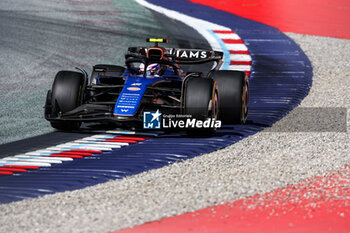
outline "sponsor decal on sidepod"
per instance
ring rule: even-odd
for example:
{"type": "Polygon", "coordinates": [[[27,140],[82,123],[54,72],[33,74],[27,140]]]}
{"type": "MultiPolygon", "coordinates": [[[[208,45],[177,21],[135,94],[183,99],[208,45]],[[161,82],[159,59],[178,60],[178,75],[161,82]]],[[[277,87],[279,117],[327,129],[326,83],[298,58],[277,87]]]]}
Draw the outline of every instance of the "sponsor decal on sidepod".
{"type": "Polygon", "coordinates": [[[138,87],[128,87],[127,90],[132,91],[137,91],[142,90],[138,87]]]}

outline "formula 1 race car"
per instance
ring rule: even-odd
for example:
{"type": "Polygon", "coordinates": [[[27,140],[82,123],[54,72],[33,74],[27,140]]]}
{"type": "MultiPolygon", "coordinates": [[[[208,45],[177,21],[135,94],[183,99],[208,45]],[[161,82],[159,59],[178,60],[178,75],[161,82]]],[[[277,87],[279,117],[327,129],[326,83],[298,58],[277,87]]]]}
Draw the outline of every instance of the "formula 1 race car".
{"type": "MultiPolygon", "coordinates": [[[[54,80],[52,87],[48,92],[45,107],[45,117],[54,128],[61,130],[75,130],[80,128],[82,122],[111,122],[120,127],[137,127],[142,126],[144,112],[157,111],[166,114],[187,114],[198,120],[219,119],[225,124],[237,124],[246,122],[248,110],[248,101],[249,97],[247,76],[244,72],[238,71],[219,70],[223,62],[223,52],[198,49],[161,48],[158,43],[166,43],[167,39],[155,39],[151,38],[146,41],[156,44],[152,47],[130,47],[125,55],[125,66],[109,65],[94,65],[90,76],[82,69],[76,68],[80,71],[59,71],[54,80]],[[205,64],[209,72],[185,71],[182,67],[195,67],[201,64],[205,64]]],[[[215,128],[200,131],[210,133],[215,132],[215,128]]],[[[191,129],[187,131],[196,131],[196,129],[191,129]]]]}

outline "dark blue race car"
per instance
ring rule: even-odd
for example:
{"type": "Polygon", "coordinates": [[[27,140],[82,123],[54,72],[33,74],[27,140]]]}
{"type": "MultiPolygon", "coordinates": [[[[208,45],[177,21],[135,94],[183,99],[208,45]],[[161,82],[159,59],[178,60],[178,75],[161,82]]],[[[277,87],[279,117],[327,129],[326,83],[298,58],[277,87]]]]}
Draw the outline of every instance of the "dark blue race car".
{"type": "MultiPolygon", "coordinates": [[[[146,41],[156,43],[151,47],[130,47],[125,55],[125,66],[109,65],[100,64],[93,67],[91,75],[81,69],[77,71],[61,71],[57,73],[51,90],[48,91],[45,107],[45,117],[54,128],[61,130],[75,130],[79,128],[82,122],[110,122],[123,127],[142,127],[143,115],[145,111],[158,111],[164,114],[182,114],[189,115],[196,119],[205,120],[209,118],[221,120],[225,124],[237,124],[245,122],[248,111],[248,81],[247,76],[244,72],[238,71],[219,70],[223,61],[223,52],[197,49],[160,48],[159,43],[168,41],[164,39],[150,39],[146,41]],[[206,70],[188,70],[188,67],[200,69],[205,64],[206,70]]],[[[216,130],[211,128],[205,131],[212,132],[216,130]]]]}

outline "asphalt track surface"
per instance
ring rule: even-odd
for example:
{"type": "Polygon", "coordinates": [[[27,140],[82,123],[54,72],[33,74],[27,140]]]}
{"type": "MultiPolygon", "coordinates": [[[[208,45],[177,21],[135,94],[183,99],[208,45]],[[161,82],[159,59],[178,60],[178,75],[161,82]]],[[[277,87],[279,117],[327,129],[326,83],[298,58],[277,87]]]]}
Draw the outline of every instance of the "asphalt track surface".
{"type": "Polygon", "coordinates": [[[169,46],[173,47],[177,45],[172,38],[154,18],[150,12],[130,1],[55,1],[44,2],[36,0],[26,2],[5,0],[0,2],[0,27],[1,31],[0,44],[0,71],[1,75],[0,98],[0,144],[52,132],[54,131],[43,116],[43,107],[47,90],[51,87],[55,74],[60,70],[71,70],[77,66],[90,71],[93,65],[102,63],[113,64],[124,64],[124,54],[128,46],[145,45],[145,38],[161,34],[170,40],[169,46]]]}

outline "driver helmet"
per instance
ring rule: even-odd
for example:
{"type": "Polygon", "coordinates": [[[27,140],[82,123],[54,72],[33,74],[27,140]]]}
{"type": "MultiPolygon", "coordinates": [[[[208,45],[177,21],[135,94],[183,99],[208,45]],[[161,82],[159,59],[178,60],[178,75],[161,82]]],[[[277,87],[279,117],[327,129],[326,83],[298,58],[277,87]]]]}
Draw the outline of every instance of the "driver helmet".
{"type": "MultiPolygon", "coordinates": [[[[147,75],[153,75],[157,74],[161,67],[160,64],[156,63],[154,63],[147,66],[147,75]]],[[[140,73],[144,72],[145,66],[142,62],[139,67],[139,71],[140,73]]]]}

